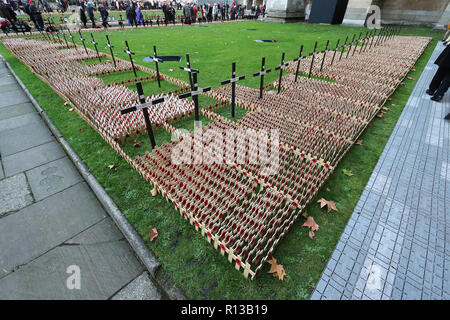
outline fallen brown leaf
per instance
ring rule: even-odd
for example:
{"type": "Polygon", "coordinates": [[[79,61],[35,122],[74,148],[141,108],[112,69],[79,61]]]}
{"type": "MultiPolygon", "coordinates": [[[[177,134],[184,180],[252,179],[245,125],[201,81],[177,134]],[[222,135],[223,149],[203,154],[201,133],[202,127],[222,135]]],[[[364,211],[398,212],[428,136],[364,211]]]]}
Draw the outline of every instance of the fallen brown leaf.
{"type": "Polygon", "coordinates": [[[335,201],[330,201],[332,200],[328,201],[328,212],[332,211],[330,210],[338,211],[338,210],[334,202],[335,201]]]}
{"type": "Polygon", "coordinates": [[[338,211],[336,207],[334,202],[330,200],[327,200],[323,198],[322,198],[317,202],[320,203],[320,207],[323,208],[326,204],[327,208],[327,211],[328,213],[332,210],[338,211]]]}
{"type": "Polygon", "coordinates": [[[328,201],[326,199],[322,198],[319,200],[318,199],[318,203],[320,203],[320,207],[323,208],[326,204],[327,206],[328,201]]]}
{"type": "Polygon", "coordinates": [[[363,145],[363,140],[357,140],[355,144],[358,145],[363,145]]]}
{"type": "Polygon", "coordinates": [[[271,258],[273,259],[267,261],[271,266],[270,271],[267,273],[272,273],[274,277],[278,277],[280,280],[284,280],[284,275],[285,277],[286,273],[283,267],[283,265],[277,263],[277,261],[275,258],[271,258]]]}
{"type": "Polygon", "coordinates": [[[112,164],[107,166],[109,167],[107,168],[112,169],[116,167],[114,166],[116,165],[112,164]]]}
{"type": "Polygon", "coordinates": [[[317,224],[312,216],[309,216],[306,220],[302,226],[308,227],[310,229],[309,231],[309,235],[310,239],[314,239],[314,232],[318,230],[319,229],[319,225],[317,224]]]}
{"type": "Polygon", "coordinates": [[[157,236],[158,238],[158,232],[156,228],[152,226],[150,226],[150,238],[149,236],[150,241],[153,241],[157,236]]]}

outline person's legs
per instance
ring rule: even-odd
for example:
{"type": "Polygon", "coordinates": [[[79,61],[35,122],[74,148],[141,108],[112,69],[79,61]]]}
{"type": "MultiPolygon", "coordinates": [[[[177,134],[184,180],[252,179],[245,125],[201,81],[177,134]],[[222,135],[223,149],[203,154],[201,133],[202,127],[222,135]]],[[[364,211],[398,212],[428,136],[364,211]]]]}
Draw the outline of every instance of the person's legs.
{"type": "Polygon", "coordinates": [[[440,85],[446,74],[448,70],[448,69],[440,67],[439,68],[436,72],[431,82],[427,91],[427,94],[432,95],[433,95],[440,85]]]}
{"type": "Polygon", "coordinates": [[[450,86],[450,70],[448,69],[447,69],[442,81],[431,99],[435,101],[440,101],[443,97],[446,92],[450,86]]]}

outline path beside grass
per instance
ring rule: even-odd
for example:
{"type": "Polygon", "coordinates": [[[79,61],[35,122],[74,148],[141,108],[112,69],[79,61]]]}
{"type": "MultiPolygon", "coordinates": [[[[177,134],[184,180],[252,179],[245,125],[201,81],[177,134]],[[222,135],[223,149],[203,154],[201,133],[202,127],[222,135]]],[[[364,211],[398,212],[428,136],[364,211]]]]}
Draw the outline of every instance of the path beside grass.
{"type": "MultiPolygon", "coordinates": [[[[277,248],[275,256],[288,272],[283,282],[266,273],[269,268],[265,268],[255,281],[246,280],[185,221],[169,202],[160,196],[154,197],[150,196],[150,187],[104,140],[67,106],[47,85],[38,79],[9,52],[0,45],[0,51],[16,71],[42,107],[135,228],[161,263],[164,274],[169,275],[188,298],[203,299],[305,299],[309,298],[348,221],[396,123],[417,81],[405,79],[405,85],[398,88],[389,102],[395,104],[381,119],[376,118],[360,138],[364,140],[363,146],[354,146],[343,159],[334,173],[317,196],[335,200],[339,213],[327,214],[313,201],[307,212],[321,225],[314,240],[309,239],[307,231],[298,220],[277,248]],[[153,242],[149,241],[149,225],[157,226],[159,237],[153,242]],[[352,170],[355,175],[350,178],[342,173],[343,168],[352,170]],[[109,164],[115,164],[113,171],[108,168],[109,164]]],[[[338,38],[345,39],[346,35],[367,30],[360,28],[352,28],[337,26],[294,24],[280,25],[261,22],[240,22],[210,25],[206,28],[196,26],[114,31],[108,32],[119,57],[129,59],[121,50],[124,39],[128,39],[131,47],[136,53],[135,62],[154,69],[154,63],[142,62],[143,58],[151,53],[153,44],[158,45],[158,53],[162,55],[180,55],[183,59],[181,63],[166,63],[160,65],[161,72],[185,81],[188,76],[177,68],[184,60],[184,54],[189,51],[194,68],[200,68],[200,85],[218,86],[220,81],[229,77],[232,61],[236,61],[238,74],[250,74],[260,69],[261,56],[265,56],[269,68],[279,64],[282,50],[286,52],[286,59],[295,58],[301,43],[305,45],[305,52],[311,51],[316,38],[323,46],[328,38],[334,43],[338,38]],[[278,39],[277,43],[255,43],[252,39],[272,39],[278,39]]],[[[435,39],[416,64],[416,71],[411,71],[409,75],[417,79],[428,61],[436,41],[435,39]]],[[[442,33],[431,33],[431,29],[403,28],[402,35],[432,36],[436,39],[442,37],[442,33]]],[[[254,87],[259,86],[258,79],[247,76],[244,85],[254,87]]],[[[99,46],[104,52],[108,52],[100,30],[95,40],[102,42],[99,46]]],[[[171,136],[161,131],[158,135],[157,142],[167,141],[171,136]]],[[[203,106],[212,102],[202,95],[200,101],[203,106]]],[[[270,73],[266,82],[276,79],[276,73],[270,73]]],[[[173,125],[189,126],[188,119],[186,123],[178,122],[173,125]]],[[[219,113],[228,114],[225,109],[219,113]]]]}
{"type": "Polygon", "coordinates": [[[43,121],[22,89],[2,61],[0,65],[0,282],[0,299],[124,299],[131,298],[162,299],[161,295],[136,257],[133,250],[102,207],[94,194],[43,121]],[[77,276],[75,268],[79,268],[79,287],[72,288],[67,286],[69,276],[77,276]]]}
{"type": "Polygon", "coordinates": [[[344,231],[312,295],[312,299],[443,299],[448,300],[450,296],[450,255],[448,251],[448,238],[450,234],[450,121],[444,119],[445,115],[450,112],[450,95],[446,95],[442,102],[433,102],[425,92],[438,67],[433,63],[445,47],[442,43],[438,43],[426,67],[415,87],[344,231]]]}

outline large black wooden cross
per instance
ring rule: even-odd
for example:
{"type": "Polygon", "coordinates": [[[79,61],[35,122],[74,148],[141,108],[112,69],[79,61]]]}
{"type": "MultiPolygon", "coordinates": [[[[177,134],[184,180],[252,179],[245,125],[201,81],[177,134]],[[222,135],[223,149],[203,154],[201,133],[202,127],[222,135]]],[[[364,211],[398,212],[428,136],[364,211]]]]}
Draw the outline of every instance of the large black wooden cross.
{"type": "Polygon", "coordinates": [[[347,46],[348,38],[348,37],[347,35],[344,43],[342,46],[342,49],[340,55],[339,60],[340,62],[344,51],[347,46]]]}
{"type": "Polygon", "coordinates": [[[363,42],[360,49],[359,53],[361,54],[362,51],[365,46],[365,45],[367,41],[369,32],[367,30],[365,37],[363,38],[363,42]]]}
{"type": "Polygon", "coordinates": [[[360,40],[362,33],[361,31],[355,44],[355,45],[352,55],[353,56],[357,48],[360,41],[360,40]]]}
{"type": "Polygon", "coordinates": [[[59,32],[56,32],[57,40],[58,38],[58,43],[60,43],[61,45],[62,41],[59,35],[59,32]]]}
{"type": "Polygon", "coordinates": [[[90,33],[92,41],[90,42],[94,45],[99,61],[100,62],[101,62],[101,58],[98,51],[97,44],[97,43],[94,38],[92,33],[90,33]]]}
{"type": "Polygon", "coordinates": [[[335,47],[332,59],[330,65],[332,65],[334,61],[336,54],[337,51],[339,46],[340,40],[339,38],[336,44],[336,47],[335,47]]]}
{"type": "Polygon", "coordinates": [[[123,51],[129,55],[129,57],[132,67],[135,77],[136,79],[137,77],[137,75],[133,60],[132,56],[135,54],[134,52],[130,51],[129,46],[127,40],[125,40],[126,47],[127,48],[123,51]]]}
{"type": "Polygon", "coordinates": [[[374,32],[370,31],[367,36],[366,39],[365,43],[364,44],[364,50],[362,51],[366,52],[367,47],[371,39],[372,35],[372,33],[374,32]]]}
{"type": "Polygon", "coordinates": [[[253,74],[254,77],[259,76],[260,76],[260,93],[259,98],[261,99],[263,98],[264,80],[264,75],[271,72],[271,69],[265,69],[265,57],[262,57],[262,60],[261,71],[253,74]]]}
{"type": "Polygon", "coordinates": [[[141,82],[137,82],[136,85],[139,97],[140,104],[132,106],[127,108],[121,109],[121,114],[125,114],[136,111],[142,110],[146,126],[152,148],[155,148],[156,144],[148,112],[147,108],[154,105],[164,102],[164,97],[153,99],[147,102],[145,100],[145,96],[143,91],[141,82]]]}
{"type": "Polygon", "coordinates": [[[163,63],[163,60],[157,57],[157,55],[156,46],[153,46],[154,52],[154,56],[150,56],[155,63],[156,67],[157,77],[158,82],[158,86],[161,87],[160,80],[159,66],[158,63],[163,63]]]}
{"type": "Polygon", "coordinates": [[[69,36],[71,39],[75,49],[77,52],[77,47],[74,41],[74,38],[70,31],[70,29],[67,29],[69,33],[69,36]]]}
{"type": "Polygon", "coordinates": [[[198,85],[197,80],[197,76],[198,72],[194,72],[192,76],[193,80],[193,84],[190,92],[184,93],[179,95],[178,98],[182,99],[185,98],[192,97],[193,100],[195,105],[195,122],[198,123],[199,119],[199,108],[198,95],[211,90],[211,87],[199,88],[198,85]]]}
{"type": "Polygon", "coordinates": [[[278,90],[277,93],[279,94],[281,90],[282,77],[282,73],[283,69],[284,69],[290,64],[287,62],[285,63],[284,61],[285,55],[284,51],[282,54],[281,61],[280,65],[275,68],[275,70],[280,70],[278,86],[278,90]]]}
{"type": "Polygon", "coordinates": [[[116,64],[115,57],[113,51],[114,46],[110,43],[109,37],[110,36],[106,35],[107,42],[107,46],[109,47],[111,55],[113,60],[114,65],[115,69],[117,67],[116,64]]]}
{"type": "Polygon", "coordinates": [[[82,41],[86,54],[88,55],[88,52],[85,44],[85,40],[82,35],[81,32],[80,28],[79,31],[80,41],[82,41]]]}
{"type": "Polygon", "coordinates": [[[191,91],[183,94],[179,94],[181,95],[177,96],[181,99],[189,97],[192,97],[195,107],[195,125],[198,123],[199,119],[199,108],[198,95],[204,92],[211,90],[211,87],[203,88],[198,89],[197,76],[198,72],[199,74],[199,70],[192,68],[191,69],[189,54],[186,54],[186,59],[187,67],[181,66],[179,68],[187,72],[188,72],[191,89],[191,91]]]}
{"type": "Polygon", "coordinates": [[[66,45],[67,49],[71,49],[70,48],[69,46],[64,32],[62,32],[63,37],[66,45]]]}
{"type": "Polygon", "coordinates": [[[235,116],[235,90],[236,82],[241,80],[245,79],[245,76],[240,76],[236,77],[236,62],[232,62],[232,77],[229,79],[222,81],[221,84],[223,85],[231,83],[232,91],[232,105],[231,114],[234,119],[235,116]]]}
{"type": "Polygon", "coordinates": [[[357,34],[354,34],[352,40],[350,44],[349,51],[348,49],[346,57],[347,59],[350,52],[351,52],[352,48],[356,35],[357,34]]]}
{"type": "Polygon", "coordinates": [[[323,54],[323,56],[321,64],[320,71],[322,71],[324,63],[326,56],[326,52],[327,54],[329,44],[329,40],[327,40],[325,48],[322,52],[323,54]]]}
{"type": "Polygon", "coordinates": [[[372,35],[369,47],[369,51],[372,47],[374,38],[375,38],[376,34],[376,30],[375,28],[373,35],[372,35]]]}
{"type": "Polygon", "coordinates": [[[316,53],[317,45],[317,41],[315,41],[315,43],[314,47],[313,52],[312,52],[308,55],[312,56],[311,61],[308,77],[309,79],[311,76],[311,74],[313,66],[316,53]]]}
{"type": "Polygon", "coordinates": [[[294,82],[297,82],[298,75],[301,61],[301,60],[306,57],[302,56],[303,46],[302,44],[300,47],[299,56],[292,61],[297,62],[297,65],[295,74],[295,78],[294,82]]]}
{"type": "Polygon", "coordinates": [[[189,54],[186,54],[186,61],[187,67],[181,66],[180,65],[180,69],[184,70],[184,71],[188,72],[190,84],[192,90],[193,83],[192,74],[195,73],[199,73],[199,70],[192,68],[191,69],[190,63],[190,59],[189,54]]]}

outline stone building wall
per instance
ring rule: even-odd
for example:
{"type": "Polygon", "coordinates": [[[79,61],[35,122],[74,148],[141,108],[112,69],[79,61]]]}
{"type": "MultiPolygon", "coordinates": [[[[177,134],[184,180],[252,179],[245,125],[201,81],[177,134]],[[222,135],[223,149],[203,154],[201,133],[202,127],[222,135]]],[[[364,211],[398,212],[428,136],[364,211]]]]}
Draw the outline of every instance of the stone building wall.
{"type": "Polygon", "coordinates": [[[381,18],[382,24],[418,25],[442,28],[442,26],[447,25],[447,21],[450,17],[450,13],[449,0],[350,0],[348,5],[343,24],[354,25],[363,25],[367,16],[367,10],[370,5],[378,5],[381,9],[381,18]]]}

